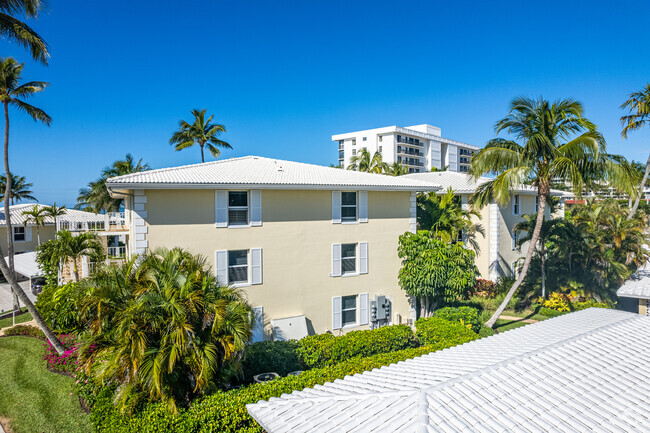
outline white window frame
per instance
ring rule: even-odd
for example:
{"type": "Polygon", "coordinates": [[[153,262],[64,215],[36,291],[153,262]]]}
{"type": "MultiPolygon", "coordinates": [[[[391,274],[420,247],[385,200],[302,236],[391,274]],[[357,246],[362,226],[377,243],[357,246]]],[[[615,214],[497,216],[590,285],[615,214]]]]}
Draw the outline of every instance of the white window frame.
{"type": "Polygon", "coordinates": [[[342,329],[357,327],[359,326],[359,295],[348,295],[341,297],[341,323],[342,329]],[[355,311],[355,321],[347,324],[344,321],[344,312],[353,310],[355,311]],[[354,298],[355,302],[355,309],[344,309],[344,298],[354,298]]]}
{"type": "Polygon", "coordinates": [[[229,284],[235,287],[247,286],[251,285],[251,274],[250,276],[251,266],[250,268],[251,263],[250,250],[241,249],[243,250],[227,250],[227,279],[229,284]],[[246,281],[232,282],[230,279],[230,269],[235,267],[239,268],[246,267],[246,281]],[[246,265],[230,265],[230,253],[236,251],[246,251],[246,265]]]}
{"type": "Polygon", "coordinates": [[[513,229],[512,238],[512,246],[511,244],[512,251],[518,250],[517,249],[517,239],[518,241],[517,231],[514,231],[513,229]]]}
{"type": "Polygon", "coordinates": [[[228,227],[231,228],[250,227],[251,223],[251,201],[250,192],[246,190],[228,190],[227,193],[227,211],[228,227]],[[230,218],[230,210],[246,210],[247,220],[246,224],[235,224],[231,223],[230,218]],[[230,206],[230,193],[240,193],[242,192],[246,193],[247,206],[230,206]]]}
{"type": "Polygon", "coordinates": [[[359,191],[341,191],[341,222],[344,224],[351,224],[359,222],[359,191]],[[343,203],[343,195],[347,193],[351,193],[355,194],[355,202],[354,206],[352,205],[347,205],[343,203]],[[354,220],[350,219],[346,219],[343,215],[343,208],[350,208],[355,207],[355,215],[354,220]]]}
{"type": "Polygon", "coordinates": [[[359,243],[348,243],[346,244],[341,244],[341,276],[354,276],[359,275],[359,243]],[[343,256],[344,246],[354,245],[354,257],[347,257],[347,258],[343,256]],[[355,269],[351,272],[345,272],[343,264],[345,260],[349,261],[354,260],[355,269]]]}
{"type": "Polygon", "coordinates": [[[18,225],[16,225],[12,227],[13,235],[13,241],[16,242],[26,242],[27,240],[27,228],[24,226],[18,225]],[[16,230],[18,229],[22,229],[22,231],[23,239],[21,240],[16,239],[16,230]]]}
{"type": "Polygon", "coordinates": [[[518,195],[514,195],[512,201],[513,199],[512,206],[512,213],[517,216],[521,214],[520,213],[521,209],[520,210],[521,205],[520,200],[520,196],[518,195]]]}

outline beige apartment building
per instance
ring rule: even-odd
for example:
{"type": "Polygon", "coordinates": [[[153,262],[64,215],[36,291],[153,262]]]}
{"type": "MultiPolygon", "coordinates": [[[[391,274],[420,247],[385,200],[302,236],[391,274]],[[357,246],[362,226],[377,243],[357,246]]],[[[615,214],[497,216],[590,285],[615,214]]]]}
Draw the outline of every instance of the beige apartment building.
{"type": "Polygon", "coordinates": [[[301,163],[250,156],[193,165],[148,171],[109,179],[107,186],[112,195],[125,198],[129,235],[128,252],[135,254],[159,247],[181,247],[206,257],[220,282],[241,288],[255,308],[257,321],[253,340],[298,338],[307,334],[331,331],[336,334],[355,329],[365,329],[381,323],[374,319],[373,308],[379,301],[380,315],[387,313],[384,323],[408,323],[415,313],[406,295],[397,284],[401,261],[397,255],[398,237],[404,233],[416,230],[416,192],[436,189],[435,185],[415,179],[364,173],[301,163]]]}

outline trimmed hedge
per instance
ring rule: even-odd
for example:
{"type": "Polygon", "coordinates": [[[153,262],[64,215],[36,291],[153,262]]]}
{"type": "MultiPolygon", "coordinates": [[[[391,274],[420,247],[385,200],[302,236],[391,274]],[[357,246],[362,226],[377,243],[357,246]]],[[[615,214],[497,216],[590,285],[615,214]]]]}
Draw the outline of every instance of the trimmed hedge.
{"type": "Polygon", "coordinates": [[[275,372],[282,376],[284,376],[293,371],[304,370],[304,365],[301,361],[297,351],[299,345],[297,341],[264,341],[251,344],[246,346],[242,359],[242,376],[245,381],[252,381],[254,375],[269,372],[275,372]]]}
{"type": "Polygon", "coordinates": [[[417,320],[415,324],[416,328],[416,335],[419,342],[423,345],[447,344],[452,346],[476,339],[479,336],[465,325],[454,322],[450,322],[441,318],[435,317],[429,318],[421,318],[417,320]]]}
{"type": "Polygon", "coordinates": [[[322,384],[351,375],[370,370],[470,341],[479,338],[476,334],[459,324],[453,324],[436,318],[435,320],[451,325],[447,330],[447,338],[429,346],[376,355],[370,357],[351,359],[332,366],[305,371],[298,376],[285,377],[261,384],[254,384],[242,389],[230,391],[221,391],[197,401],[188,410],[181,410],[177,416],[171,415],[163,403],[151,404],[131,416],[123,416],[116,411],[112,403],[113,394],[110,388],[101,390],[90,415],[97,432],[123,433],[173,431],[179,433],[237,432],[262,432],[263,430],[248,414],[245,405],[322,384]],[[452,338],[452,329],[458,331],[458,335],[452,338]]]}
{"type": "Polygon", "coordinates": [[[5,336],[24,336],[33,337],[45,340],[46,338],[44,334],[39,327],[28,325],[16,325],[3,331],[5,336]]]}
{"type": "Polygon", "coordinates": [[[557,317],[568,313],[571,311],[563,311],[563,312],[553,309],[546,307],[539,307],[538,312],[540,314],[550,318],[557,317]]]}
{"type": "Polygon", "coordinates": [[[447,307],[436,310],[433,314],[433,317],[437,317],[452,322],[458,322],[466,325],[470,325],[473,331],[477,333],[480,331],[482,325],[479,319],[478,310],[471,307],[463,306],[461,307],[447,307]]]}
{"type": "Polygon", "coordinates": [[[299,341],[299,353],[304,364],[310,368],[317,368],[336,364],[353,358],[366,357],[382,353],[388,353],[415,347],[417,343],[410,327],[406,325],[393,325],[371,330],[353,331],[341,336],[336,337],[330,334],[323,334],[305,337],[299,341]]]}

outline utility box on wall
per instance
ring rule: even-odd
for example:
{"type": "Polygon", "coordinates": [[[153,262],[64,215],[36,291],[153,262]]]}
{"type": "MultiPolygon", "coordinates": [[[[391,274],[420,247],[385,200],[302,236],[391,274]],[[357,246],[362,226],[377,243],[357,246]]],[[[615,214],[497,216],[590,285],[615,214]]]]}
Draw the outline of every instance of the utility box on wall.
{"type": "Polygon", "coordinates": [[[387,297],[383,296],[376,296],[371,302],[371,322],[384,321],[390,321],[391,313],[391,301],[387,297]]]}

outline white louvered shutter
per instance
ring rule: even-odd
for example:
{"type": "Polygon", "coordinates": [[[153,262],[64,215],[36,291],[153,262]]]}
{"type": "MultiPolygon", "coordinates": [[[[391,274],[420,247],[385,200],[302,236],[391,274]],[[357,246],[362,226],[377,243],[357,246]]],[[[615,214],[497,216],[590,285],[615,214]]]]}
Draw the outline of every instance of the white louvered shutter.
{"type": "Polygon", "coordinates": [[[359,274],[368,274],[368,242],[359,242],[359,274]]]}
{"type": "Polygon", "coordinates": [[[251,272],[252,276],[251,283],[254,285],[258,284],[262,284],[262,248],[252,248],[251,251],[251,272]]]}
{"type": "Polygon", "coordinates": [[[228,227],[228,191],[220,190],[215,190],[215,221],[216,227],[228,227]]]}
{"type": "Polygon", "coordinates": [[[228,284],[228,254],[227,250],[216,251],[216,276],[219,284],[228,284]]]}
{"type": "Polygon", "coordinates": [[[358,195],[359,199],[359,223],[368,223],[368,191],[360,191],[358,195]]]}
{"type": "Polygon", "coordinates": [[[263,306],[253,307],[252,312],[253,310],[254,317],[252,333],[252,342],[258,342],[263,341],[264,337],[264,323],[263,306]]]}
{"type": "Polygon", "coordinates": [[[333,311],[332,320],[332,329],[334,330],[342,328],[342,297],[332,297],[332,313],[333,311]]]}
{"type": "Polygon", "coordinates": [[[25,227],[25,241],[27,242],[31,242],[32,240],[32,227],[25,227]]]}
{"type": "Polygon", "coordinates": [[[332,244],[332,277],[340,277],[342,273],[341,264],[341,244],[332,244]]]}
{"type": "Polygon", "coordinates": [[[262,226],[262,205],[261,190],[250,190],[250,198],[251,220],[251,226],[262,226]]]}
{"type": "Polygon", "coordinates": [[[332,191],[332,223],[337,224],[341,224],[341,191],[332,191]]]}
{"type": "Polygon", "coordinates": [[[82,256],[82,278],[87,278],[89,275],[89,266],[88,257],[86,256],[82,256]]]}
{"type": "Polygon", "coordinates": [[[368,325],[368,293],[363,293],[359,295],[359,325],[368,325]]]}

